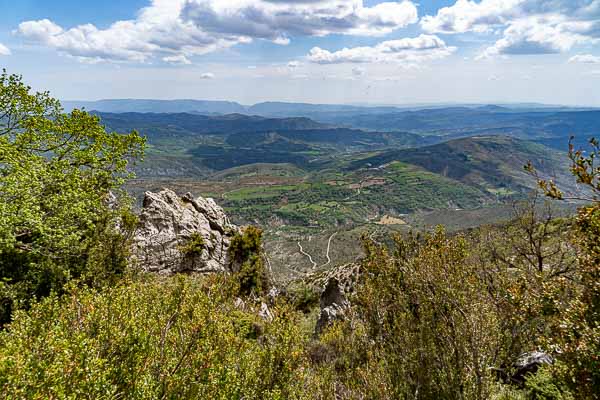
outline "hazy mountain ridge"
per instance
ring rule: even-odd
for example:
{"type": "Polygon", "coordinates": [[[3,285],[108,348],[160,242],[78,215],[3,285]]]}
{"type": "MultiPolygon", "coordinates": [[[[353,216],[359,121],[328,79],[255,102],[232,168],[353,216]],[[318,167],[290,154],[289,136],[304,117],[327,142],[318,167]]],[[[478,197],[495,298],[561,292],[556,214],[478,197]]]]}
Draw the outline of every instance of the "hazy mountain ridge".
{"type": "Polygon", "coordinates": [[[163,135],[171,136],[175,135],[198,134],[222,134],[227,133],[265,131],[273,129],[298,130],[326,128],[329,126],[311,120],[307,118],[288,118],[278,119],[238,114],[231,114],[211,116],[187,113],[108,113],[94,112],[101,117],[104,125],[111,130],[122,131],[138,130],[144,135],[152,136],[163,135]]]}
{"type": "Polygon", "coordinates": [[[172,100],[142,99],[104,99],[95,101],[75,100],[66,100],[61,102],[66,111],[70,111],[75,108],[84,108],[89,111],[107,112],[178,113],[183,112],[209,114],[223,114],[240,113],[279,117],[286,116],[303,116],[336,113],[371,114],[369,113],[381,114],[408,111],[431,110],[453,108],[462,108],[477,109],[498,112],[546,112],[599,110],[598,108],[537,104],[533,103],[495,104],[449,104],[445,103],[435,104],[379,105],[324,104],[272,101],[263,102],[250,105],[244,105],[234,101],[180,99],[172,100]]]}
{"type": "Polygon", "coordinates": [[[187,100],[168,101],[164,100],[107,100],[95,102],[67,102],[66,109],[83,105],[95,111],[109,128],[117,130],[130,130],[136,128],[146,134],[161,134],[232,133],[280,130],[299,130],[341,128],[378,132],[405,132],[423,136],[441,136],[446,140],[477,135],[507,135],[536,141],[557,149],[566,150],[569,136],[576,135],[576,145],[584,145],[589,138],[600,132],[600,110],[592,109],[534,105],[477,105],[407,109],[390,106],[377,106],[327,105],[296,103],[268,102],[247,106],[232,102],[222,102],[187,100]]]}
{"type": "Polygon", "coordinates": [[[63,101],[62,104],[65,110],[69,111],[75,108],[84,108],[89,111],[108,112],[106,113],[118,112],[163,113],[197,112],[204,113],[217,113],[221,114],[240,113],[246,112],[246,107],[236,102],[224,101],[186,100],[164,100],[142,99],[104,99],[106,100],[88,101],[63,101]]]}

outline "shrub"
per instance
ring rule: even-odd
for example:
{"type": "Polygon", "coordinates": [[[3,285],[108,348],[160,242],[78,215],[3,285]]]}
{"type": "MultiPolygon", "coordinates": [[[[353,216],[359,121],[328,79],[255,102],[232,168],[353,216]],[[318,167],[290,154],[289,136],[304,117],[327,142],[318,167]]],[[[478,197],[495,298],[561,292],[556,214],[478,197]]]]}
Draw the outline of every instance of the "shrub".
{"type": "MultiPolygon", "coordinates": [[[[347,320],[338,324],[321,339],[322,343],[335,349],[336,358],[332,363],[333,373],[350,394],[348,398],[388,399],[393,398],[464,398],[481,399],[489,397],[495,382],[490,370],[502,352],[500,327],[494,306],[478,265],[469,261],[469,246],[465,236],[449,237],[440,229],[421,238],[413,236],[406,238],[397,237],[394,253],[380,245],[366,241],[366,257],[361,266],[362,279],[351,302],[355,305],[347,313],[347,320]]],[[[330,354],[323,348],[322,354],[330,354]]]]}
{"type": "Polygon", "coordinates": [[[298,331],[297,314],[284,303],[272,307],[273,320],[263,320],[258,314],[259,306],[248,302],[241,308],[235,305],[232,278],[221,276],[198,277],[184,276],[166,278],[142,276],[111,288],[99,290],[71,287],[64,297],[51,296],[33,306],[29,312],[18,311],[13,322],[6,331],[0,333],[0,398],[94,398],[115,399],[200,398],[223,399],[289,399],[312,398],[305,393],[308,376],[308,359],[305,354],[306,340],[298,331]]]}
{"type": "Polygon", "coordinates": [[[185,244],[179,246],[179,249],[184,256],[196,256],[200,255],[205,248],[206,244],[203,236],[198,232],[193,232],[188,239],[185,244]]]}
{"type": "Polygon", "coordinates": [[[232,261],[233,270],[236,271],[236,276],[239,282],[240,293],[246,295],[253,293],[261,295],[270,289],[270,278],[263,262],[262,243],[262,230],[254,226],[250,226],[244,229],[242,233],[237,233],[232,239],[229,250],[230,257],[232,261]]]}
{"type": "MultiPolygon", "coordinates": [[[[595,139],[591,139],[589,151],[578,150],[570,143],[569,156],[572,162],[571,171],[577,181],[587,192],[587,204],[579,209],[572,235],[572,242],[578,250],[576,267],[562,283],[569,289],[569,295],[561,297],[553,296],[546,290],[547,295],[558,310],[554,325],[546,340],[546,345],[559,350],[560,356],[554,372],[581,397],[600,398],[600,168],[597,164],[597,159],[600,155],[600,143],[595,139]]],[[[539,185],[544,193],[549,197],[560,200],[568,199],[553,182],[539,180],[539,185]]],[[[527,169],[535,174],[533,168],[528,164],[527,169]]]]}
{"type": "Polygon", "coordinates": [[[286,294],[295,309],[307,314],[319,307],[320,295],[320,291],[318,288],[303,282],[292,283],[291,286],[287,288],[286,294]]]}
{"type": "Polygon", "coordinates": [[[560,379],[553,375],[550,368],[540,368],[536,374],[530,375],[527,378],[525,384],[525,395],[528,400],[573,400],[574,398],[570,391],[566,389],[560,379]]]}

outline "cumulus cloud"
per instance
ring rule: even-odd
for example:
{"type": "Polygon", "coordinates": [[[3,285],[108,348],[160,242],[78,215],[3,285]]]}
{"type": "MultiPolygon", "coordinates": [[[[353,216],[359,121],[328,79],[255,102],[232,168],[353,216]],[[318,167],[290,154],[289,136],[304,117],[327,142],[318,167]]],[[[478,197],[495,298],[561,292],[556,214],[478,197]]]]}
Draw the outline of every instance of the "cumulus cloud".
{"type": "Polygon", "coordinates": [[[480,58],[498,55],[548,54],[565,52],[572,48],[575,44],[587,42],[588,38],[567,28],[564,23],[556,23],[555,19],[560,17],[533,17],[512,22],[508,28],[503,32],[503,38],[499,39],[493,46],[487,48],[480,58]]]}
{"type": "Polygon", "coordinates": [[[26,40],[53,48],[64,54],[88,61],[106,60],[121,62],[147,62],[158,56],[166,62],[189,60],[189,57],[206,53],[259,39],[269,40],[280,45],[287,45],[294,36],[321,36],[333,34],[364,35],[368,36],[383,35],[418,21],[416,7],[410,0],[390,1],[371,6],[364,5],[363,0],[237,0],[233,1],[213,0],[152,0],[150,5],[140,10],[136,19],[115,22],[106,29],[100,29],[90,23],[66,29],[47,19],[21,22],[16,32],[26,40]]]}
{"type": "Polygon", "coordinates": [[[233,1],[213,0],[188,0],[182,12],[183,18],[210,32],[228,34],[267,39],[286,43],[290,36],[324,36],[332,33],[370,35],[382,35],[417,21],[417,8],[411,1],[391,1],[378,4],[371,7],[365,6],[362,0],[237,0],[233,1]]]}
{"type": "Polygon", "coordinates": [[[430,33],[444,33],[448,34],[469,32],[488,33],[502,32],[502,36],[478,58],[500,55],[540,54],[557,53],[567,51],[577,44],[584,43],[593,43],[600,39],[600,0],[594,0],[482,0],[478,2],[471,0],[457,0],[454,5],[442,8],[433,16],[424,16],[420,22],[421,28],[430,33]]]}
{"type": "Polygon", "coordinates": [[[462,33],[470,31],[481,32],[489,31],[494,26],[504,25],[509,20],[517,16],[517,8],[524,0],[484,0],[477,2],[470,0],[458,0],[454,5],[439,9],[435,16],[424,16],[420,22],[422,28],[426,31],[432,33],[462,33]]]}
{"type": "Polygon", "coordinates": [[[0,56],[6,56],[11,55],[11,53],[10,49],[1,43],[0,44],[0,56]]]}
{"type": "Polygon", "coordinates": [[[207,72],[209,73],[203,73],[200,75],[200,79],[210,80],[215,78],[215,75],[213,73],[207,72]]]}
{"type": "Polygon", "coordinates": [[[445,42],[437,36],[431,35],[421,35],[414,38],[407,38],[382,42],[375,46],[371,47],[365,47],[345,48],[341,50],[333,52],[316,47],[311,50],[308,56],[308,60],[314,63],[323,64],[360,63],[376,63],[380,62],[387,63],[415,64],[421,62],[444,58],[452,54],[456,49],[455,47],[447,46],[445,42]]]}
{"type": "Polygon", "coordinates": [[[570,63],[574,63],[595,64],[600,64],[600,57],[589,54],[583,54],[579,55],[576,55],[570,58],[568,62],[570,63]]]}

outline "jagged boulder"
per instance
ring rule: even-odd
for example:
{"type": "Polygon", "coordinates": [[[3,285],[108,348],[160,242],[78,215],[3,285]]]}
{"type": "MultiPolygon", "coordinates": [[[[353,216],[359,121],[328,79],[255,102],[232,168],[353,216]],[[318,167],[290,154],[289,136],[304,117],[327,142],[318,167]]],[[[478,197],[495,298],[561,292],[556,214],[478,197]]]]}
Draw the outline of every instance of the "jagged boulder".
{"type": "Polygon", "coordinates": [[[239,228],[230,222],[223,210],[211,199],[195,198],[189,193],[181,197],[171,190],[165,189],[158,193],[146,192],[139,218],[139,224],[134,237],[134,262],[145,271],[167,274],[182,272],[224,272],[228,270],[230,263],[228,251],[232,236],[239,232],[239,228]]]}
{"type": "Polygon", "coordinates": [[[335,321],[343,319],[350,306],[348,299],[354,292],[360,275],[360,264],[348,264],[341,265],[325,271],[320,271],[307,276],[302,280],[308,285],[324,288],[320,298],[320,314],[315,329],[315,335],[321,334],[324,329],[335,321]]]}
{"type": "Polygon", "coordinates": [[[320,299],[320,305],[321,311],[315,329],[315,334],[318,335],[328,326],[337,320],[343,319],[344,315],[350,304],[347,300],[343,290],[338,279],[333,278],[328,281],[320,299]]]}
{"type": "Polygon", "coordinates": [[[349,296],[355,291],[360,275],[360,264],[351,263],[349,264],[340,265],[324,271],[320,271],[307,275],[304,279],[305,283],[319,287],[326,288],[329,282],[335,279],[337,281],[341,291],[345,296],[349,296]]]}

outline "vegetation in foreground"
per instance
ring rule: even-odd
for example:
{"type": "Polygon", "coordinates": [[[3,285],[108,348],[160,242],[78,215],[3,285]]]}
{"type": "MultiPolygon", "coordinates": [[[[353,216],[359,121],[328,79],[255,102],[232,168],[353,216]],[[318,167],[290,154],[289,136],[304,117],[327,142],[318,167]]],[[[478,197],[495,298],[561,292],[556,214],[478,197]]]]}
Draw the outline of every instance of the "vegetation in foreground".
{"type": "MultiPolygon", "coordinates": [[[[477,399],[544,399],[599,398],[600,387],[600,170],[594,162],[600,151],[596,142],[590,155],[571,149],[572,171],[579,183],[587,186],[594,195],[574,219],[557,219],[527,206],[511,224],[450,236],[441,229],[423,236],[396,237],[392,246],[365,240],[366,257],[360,262],[360,274],[342,318],[315,337],[314,324],[317,310],[314,289],[298,284],[273,297],[265,290],[270,284],[262,259],[259,229],[237,237],[233,252],[241,268],[232,275],[157,277],[126,270],[126,252],[108,250],[125,249],[127,208],[112,208],[105,196],[120,183],[126,170],[123,157],[137,155],[143,142],[137,135],[105,134],[97,119],[77,110],[64,117],[57,104],[46,95],[31,95],[18,77],[2,75],[0,97],[1,109],[20,117],[18,126],[11,129],[12,118],[1,120],[0,151],[1,220],[0,227],[0,258],[5,325],[0,333],[0,395],[4,398],[77,398],[366,399],[418,398],[477,399]],[[512,376],[512,363],[521,353],[541,349],[555,360],[519,385],[502,382],[501,376],[512,376]],[[45,104],[54,105],[55,114],[47,114],[45,104]],[[31,166],[26,175],[20,166],[31,166]]],[[[541,190],[558,200],[565,197],[552,182],[540,181],[541,190]]]]}

